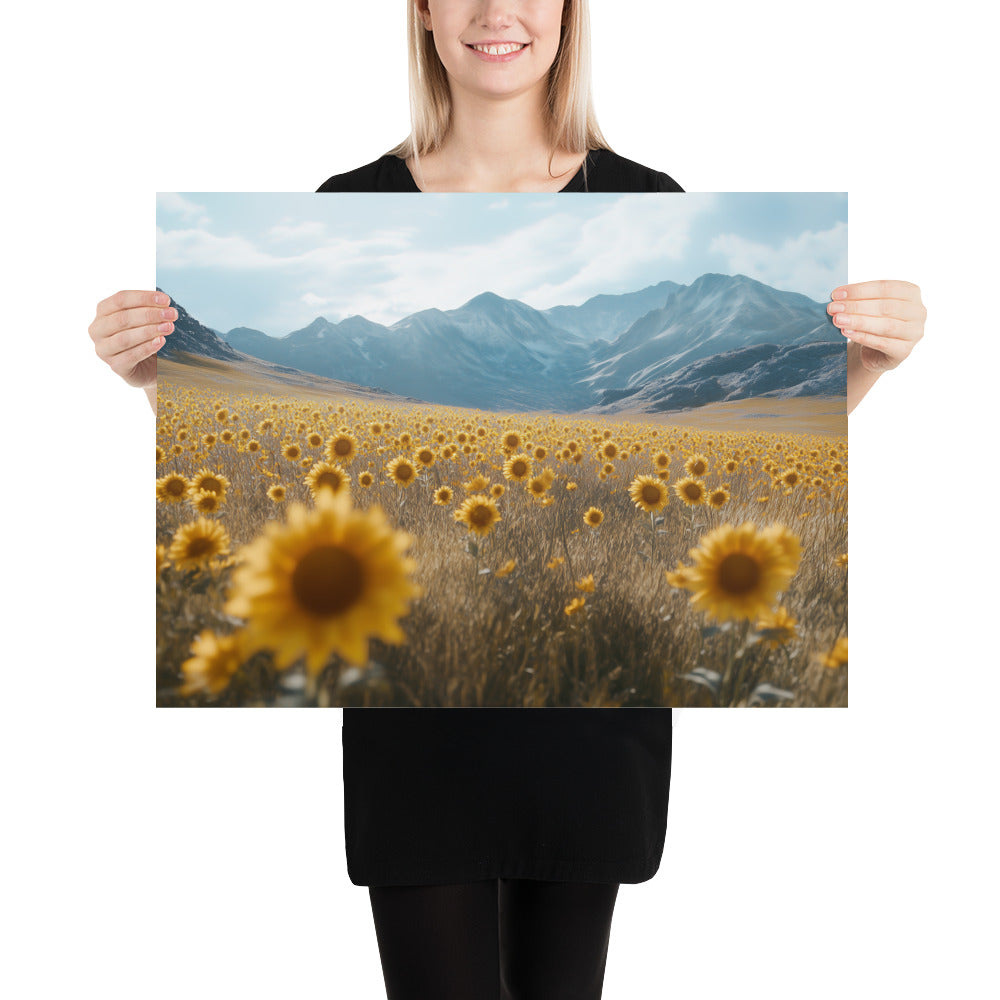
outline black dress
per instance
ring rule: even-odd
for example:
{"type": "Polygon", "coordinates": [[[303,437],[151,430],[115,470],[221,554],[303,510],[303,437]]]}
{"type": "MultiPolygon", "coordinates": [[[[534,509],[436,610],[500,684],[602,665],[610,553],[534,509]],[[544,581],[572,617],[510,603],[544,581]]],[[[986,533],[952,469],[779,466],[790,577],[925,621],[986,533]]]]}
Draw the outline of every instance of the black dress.
{"type": "MultiPolygon", "coordinates": [[[[672,746],[671,708],[344,708],[342,733],[347,870],[353,884],[371,886],[453,883],[498,877],[635,884],[650,879],[659,867],[666,833],[672,746]]],[[[683,191],[672,178],[603,149],[588,153],[586,186],[582,167],[561,191],[683,191]]],[[[387,155],[357,169],[328,178],[318,192],[420,192],[403,159],[387,155]]]]}

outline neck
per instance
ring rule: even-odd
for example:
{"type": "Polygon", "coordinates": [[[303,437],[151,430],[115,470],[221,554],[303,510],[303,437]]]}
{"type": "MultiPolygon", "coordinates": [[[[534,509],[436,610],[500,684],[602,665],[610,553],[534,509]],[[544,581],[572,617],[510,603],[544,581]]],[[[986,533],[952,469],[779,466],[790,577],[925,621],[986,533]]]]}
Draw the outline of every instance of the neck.
{"type": "Polygon", "coordinates": [[[544,116],[546,93],[544,80],[540,86],[524,93],[502,98],[491,98],[467,92],[453,85],[451,127],[440,151],[471,179],[492,186],[545,166],[551,152],[544,116]]]}

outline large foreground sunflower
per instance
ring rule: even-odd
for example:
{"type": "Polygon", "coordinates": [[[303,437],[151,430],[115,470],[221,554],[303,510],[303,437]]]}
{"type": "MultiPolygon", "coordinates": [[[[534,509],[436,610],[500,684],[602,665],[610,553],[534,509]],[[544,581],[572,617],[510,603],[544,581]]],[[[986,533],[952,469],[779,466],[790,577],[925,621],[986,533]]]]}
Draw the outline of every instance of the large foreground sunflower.
{"type": "Polygon", "coordinates": [[[300,504],[291,504],[286,524],[272,521],[265,525],[264,534],[241,550],[242,564],[235,570],[226,612],[246,619],[246,649],[272,648],[277,668],[284,669],[304,655],[309,673],[316,676],[333,652],[358,665],[367,663],[369,638],[378,638],[390,643],[401,643],[406,638],[396,619],[408,613],[410,600],[422,592],[410,578],[416,562],[403,554],[413,541],[410,535],[393,529],[377,505],[364,511],[353,509],[349,493],[320,490],[313,511],[300,504]]]}
{"type": "Polygon", "coordinates": [[[785,589],[797,570],[800,557],[795,536],[776,525],[761,531],[750,521],[737,528],[726,523],[704,535],[698,548],[689,550],[695,565],[687,570],[688,580],[683,585],[692,592],[691,605],[717,620],[754,619],[769,612],[778,594],[785,589]]]}

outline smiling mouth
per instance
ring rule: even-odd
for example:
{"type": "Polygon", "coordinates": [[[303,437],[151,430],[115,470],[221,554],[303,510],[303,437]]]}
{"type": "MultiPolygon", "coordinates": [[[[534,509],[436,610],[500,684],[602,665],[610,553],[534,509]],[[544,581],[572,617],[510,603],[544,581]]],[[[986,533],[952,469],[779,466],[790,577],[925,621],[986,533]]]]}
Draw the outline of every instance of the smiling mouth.
{"type": "Polygon", "coordinates": [[[467,44],[468,47],[484,54],[493,55],[504,55],[519,51],[527,46],[530,43],[504,43],[502,44],[491,44],[485,45],[467,44]]]}

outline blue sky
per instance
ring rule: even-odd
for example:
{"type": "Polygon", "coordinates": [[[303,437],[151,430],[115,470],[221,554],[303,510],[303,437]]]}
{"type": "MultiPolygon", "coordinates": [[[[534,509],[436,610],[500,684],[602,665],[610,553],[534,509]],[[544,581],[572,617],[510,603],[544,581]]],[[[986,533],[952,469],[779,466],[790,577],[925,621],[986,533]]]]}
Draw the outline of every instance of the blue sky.
{"type": "Polygon", "coordinates": [[[847,195],[842,193],[452,194],[176,193],[157,194],[157,283],[197,319],[220,332],[244,325],[280,337],[322,316],[334,323],[355,313],[386,325],[424,308],[452,309],[485,290],[538,307],[579,304],[595,294],[633,291],[668,279],[687,285],[705,272],[739,273],[825,303],[834,287],[847,281],[847,195]]]}

